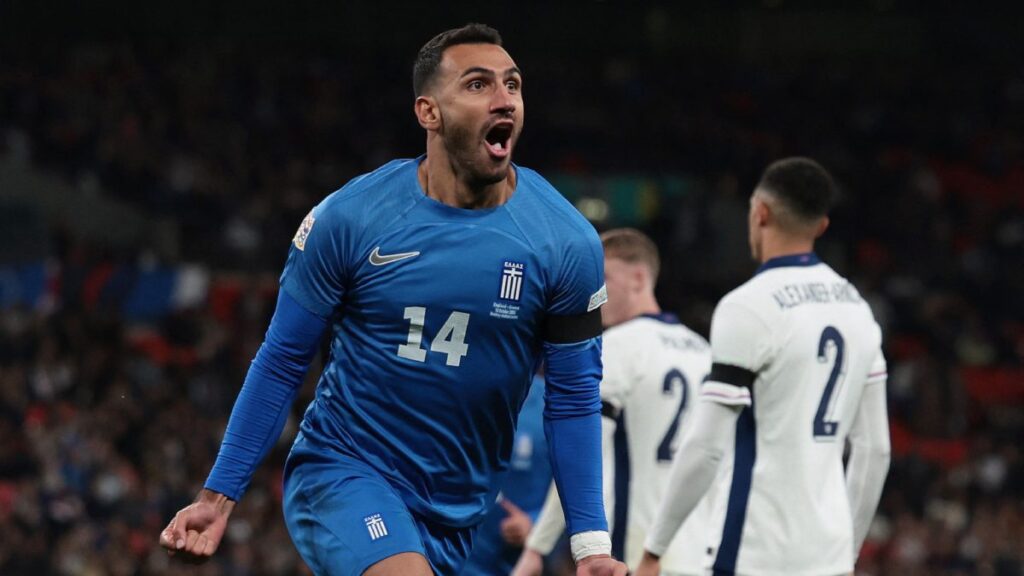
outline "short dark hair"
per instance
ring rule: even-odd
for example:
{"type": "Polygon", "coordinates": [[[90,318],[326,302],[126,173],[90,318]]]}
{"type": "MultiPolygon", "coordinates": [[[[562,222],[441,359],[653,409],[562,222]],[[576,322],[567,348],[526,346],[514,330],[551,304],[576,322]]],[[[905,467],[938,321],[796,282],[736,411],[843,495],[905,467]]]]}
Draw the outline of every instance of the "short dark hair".
{"type": "Polygon", "coordinates": [[[477,23],[471,23],[459,28],[453,29],[440,33],[425,44],[418,52],[413,69],[413,87],[416,96],[420,96],[433,79],[440,65],[444,51],[451,46],[462,44],[487,44],[502,45],[502,39],[497,30],[486,25],[477,23]]]}
{"type": "Polygon", "coordinates": [[[647,235],[633,228],[619,228],[606,231],[600,235],[606,258],[617,258],[632,264],[641,263],[647,266],[651,274],[652,282],[656,284],[660,269],[660,260],[657,246],[647,235]]]}
{"type": "Polygon", "coordinates": [[[774,162],[767,167],[757,187],[778,198],[797,218],[804,222],[827,216],[838,198],[838,191],[833,179],[826,169],[814,160],[804,157],[791,157],[774,162]]]}

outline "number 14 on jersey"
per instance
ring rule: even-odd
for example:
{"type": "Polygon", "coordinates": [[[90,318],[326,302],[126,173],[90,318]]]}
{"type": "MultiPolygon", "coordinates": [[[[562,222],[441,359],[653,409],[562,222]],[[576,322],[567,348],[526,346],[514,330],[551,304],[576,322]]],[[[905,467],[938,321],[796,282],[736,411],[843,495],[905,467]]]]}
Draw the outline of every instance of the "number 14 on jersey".
{"type": "MultiPolygon", "coordinates": [[[[453,310],[430,344],[429,351],[446,354],[446,365],[456,367],[460,366],[462,358],[467,355],[469,346],[465,341],[466,333],[470,317],[468,313],[453,310]]],[[[412,306],[404,308],[404,318],[410,322],[409,331],[406,343],[399,346],[396,353],[399,357],[420,362],[425,362],[428,351],[422,347],[422,342],[426,316],[426,307],[412,306]]]]}

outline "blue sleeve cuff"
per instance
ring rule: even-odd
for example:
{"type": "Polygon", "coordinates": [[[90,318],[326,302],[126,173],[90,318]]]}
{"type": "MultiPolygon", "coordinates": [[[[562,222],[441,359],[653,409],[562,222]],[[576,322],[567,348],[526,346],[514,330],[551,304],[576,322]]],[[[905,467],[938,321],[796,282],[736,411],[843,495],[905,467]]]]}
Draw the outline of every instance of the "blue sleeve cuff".
{"type": "Polygon", "coordinates": [[[600,383],[601,377],[601,339],[597,337],[577,344],[561,345],[545,344],[546,378],[545,430],[550,447],[553,473],[561,497],[569,534],[594,530],[607,531],[607,521],[603,504],[602,482],[601,417],[600,383]]]}
{"type": "Polygon", "coordinates": [[[289,409],[303,381],[304,376],[317,351],[320,340],[327,325],[327,319],[309,312],[284,290],[280,290],[276,309],[264,342],[252,363],[235,404],[215,463],[205,484],[206,488],[223,494],[236,501],[240,499],[248,486],[255,468],[270,450],[280,435],[288,416],[289,409]]]}

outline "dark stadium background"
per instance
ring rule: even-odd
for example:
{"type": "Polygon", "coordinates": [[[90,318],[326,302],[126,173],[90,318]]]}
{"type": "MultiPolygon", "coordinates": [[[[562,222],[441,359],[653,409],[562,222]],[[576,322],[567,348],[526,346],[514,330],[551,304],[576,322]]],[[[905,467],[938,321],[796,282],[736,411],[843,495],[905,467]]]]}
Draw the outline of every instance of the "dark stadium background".
{"type": "MultiPolygon", "coordinates": [[[[410,65],[417,48],[438,31],[476,20],[496,26],[525,74],[526,128],[516,160],[545,174],[601,228],[630,224],[651,233],[664,254],[660,301],[705,335],[716,299],[750,275],[745,234],[746,198],[765,164],[783,155],[811,155],[835,172],[845,198],[819,251],[827,261],[858,284],[885,329],[894,458],[879,512],[861,558],[860,575],[1019,575],[1024,573],[1024,468],[1021,453],[1024,408],[1024,26],[1020,10],[969,7],[967,3],[876,0],[826,10],[811,2],[573,3],[219,3],[38,2],[4,0],[0,2],[0,575],[200,574],[270,575],[302,573],[279,512],[281,463],[295,429],[293,421],[236,512],[222,551],[202,569],[170,564],[156,546],[157,534],[178,507],[193,498],[212,462],[233,399],[267,322],[288,240],[309,208],[348,179],[393,157],[419,155],[425,140],[411,113],[410,65]]],[[[309,382],[294,412],[298,417],[313,389],[309,382]]]]}

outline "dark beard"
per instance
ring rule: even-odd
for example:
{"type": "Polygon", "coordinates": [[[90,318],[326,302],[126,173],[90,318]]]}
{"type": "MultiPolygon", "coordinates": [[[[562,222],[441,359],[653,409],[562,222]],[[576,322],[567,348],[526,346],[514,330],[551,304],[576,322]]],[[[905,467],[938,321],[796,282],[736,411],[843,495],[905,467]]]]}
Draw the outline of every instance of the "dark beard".
{"type": "Polygon", "coordinates": [[[489,170],[481,165],[478,153],[479,137],[463,126],[448,125],[442,137],[451,162],[453,171],[460,176],[473,188],[481,188],[503,181],[507,176],[508,167],[498,170],[489,170]]]}

